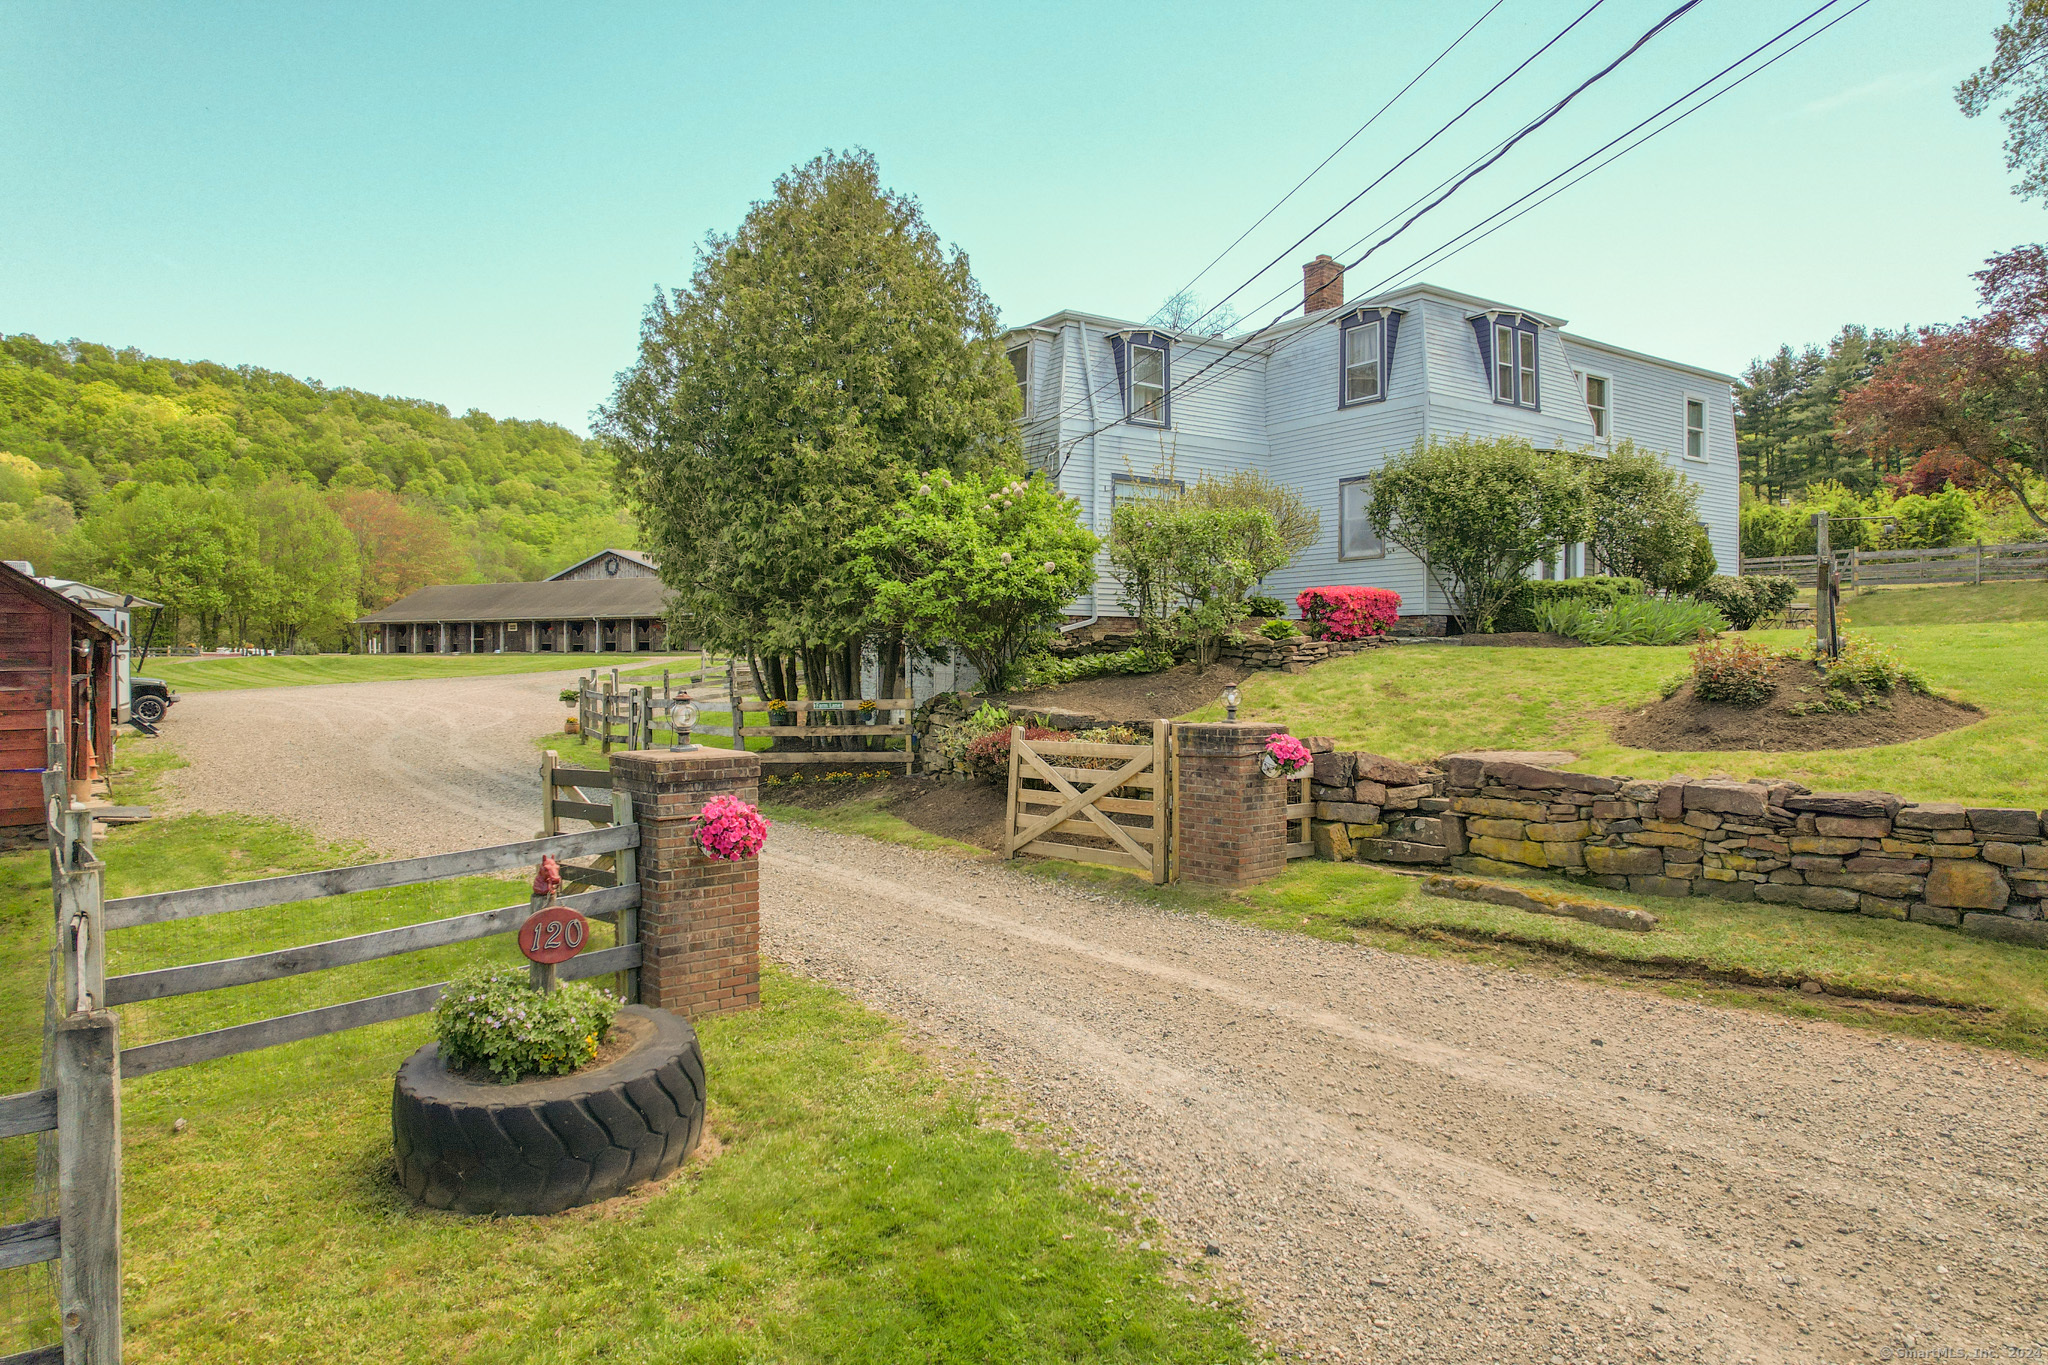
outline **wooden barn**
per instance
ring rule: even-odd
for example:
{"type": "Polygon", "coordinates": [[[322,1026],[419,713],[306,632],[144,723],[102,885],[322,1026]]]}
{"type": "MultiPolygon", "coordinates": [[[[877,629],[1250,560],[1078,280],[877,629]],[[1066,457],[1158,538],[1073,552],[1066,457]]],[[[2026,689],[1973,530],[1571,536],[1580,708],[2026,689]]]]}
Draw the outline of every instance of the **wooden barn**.
{"type": "Polygon", "coordinates": [[[112,763],[118,633],[90,610],[4,563],[0,563],[0,827],[43,826],[45,818],[42,778],[48,755],[46,716],[52,710],[63,712],[72,794],[80,798],[90,795],[90,783],[112,763]]]}

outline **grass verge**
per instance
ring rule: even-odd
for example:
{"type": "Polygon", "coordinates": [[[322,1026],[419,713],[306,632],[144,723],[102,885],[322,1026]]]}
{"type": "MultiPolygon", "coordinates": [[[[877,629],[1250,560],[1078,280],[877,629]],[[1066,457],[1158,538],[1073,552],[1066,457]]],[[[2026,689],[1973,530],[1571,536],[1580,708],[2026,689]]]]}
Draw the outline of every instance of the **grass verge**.
{"type": "MultiPolygon", "coordinates": [[[[1857,628],[1885,626],[1932,626],[1987,622],[2048,621],[2048,581],[2022,581],[1966,585],[1866,588],[1844,595],[1841,612],[1857,628]]],[[[1800,594],[1800,600],[1810,604],[1814,595],[1809,588],[1800,594]]]]}
{"type": "MultiPolygon", "coordinates": [[[[430,1033],[426,1019],[406,1020],[142,1078],[124,1085],[125,1277],[129,1358],[137,1361],[704,1362],[1232,1361],[1253,1358],[1236,1309],[1213,1293],[1199,1260],[1184,1269],[1136,1243],[1156,1228],[1139,1205],[1070,1173],[1054,1155],[1014,1136],[1029,1125],[1003,1093],[984,1093],[912,1048],[896,1025],[824,987],[768,970],[761,1010],[702,1023],[710,1090],[707,1144],[694,1161],[664,1185],[552,1218],[477,1219],[416,1208],[391,1178],[388,1085],[398,1063],[430,1033]]],[[[521,900],[516,884],[482,878],[117,932],[108,943],[112,972],[251,952],[521,900]]],[[[191,815],[118,831],[101,844],[112,894],[305,870],[359,857],[275,822],[191,815]]],[[[457,962],[514,951],[506,938],[121,1012],[126,1044],[442,978],[457,962]]],[[[45,853],[0,857],[0,1091],[33,1084],[48,928],[45,853]]],[[[137,801],[172,758],[163,747],[124,742],[119,799],[137,801]]],[[[54,1338],[53,1322],[36,1316],[0,1326],[0,1354],[54,1338]]],[[[23,1182],[31,1143],[13,1140],[0,1181],[23,1182]]]]}
{"type": "MultiPolygon", "coordinates": [[[[1658,931],[1644,935],[1498,907],[1426,896],[1417,877],[1312,859],[1293,862],[1281,876],[1248,891],[1226,892],[1177,884],[1157,888],[1125,870],[1031,858],[1017,864],[1031,875],[1088,886],[1172,910],[1206,914],[1264,928],[1408,953],[1452,956],[1496,966],[1577,974],[1736,1005],[2048,1056],[2048,952],[1967,937],[1932,926],[1771,906],[1588,890],[1592,896],[1649,910],[1661,920],[1658,931]]],[[[775,807],[775,818],[910,846],[987,858],[988,851],[926,833],[878,807],[879,797],[855,795],[828,809],[775,807]]],[[[1531,879],[1541,885],[1563,886],[1561,879],[1531,879]]]]}
{"type": "MultiPolygon", "coordinates": [[[[415,680],[555,672],[568,673],[633,665],[637,676],[646,672],[643,655],[522,654],[433,656],[399,655],[337,655],[196,659],[157,658],[149,660],[137,670],[144,675],[163,678],[177,692],[195,692],[359,682],[415,680]]],[[[696,666],[696,655],[680,655],[664,661],[665,666],[677,669],[696,666]]],[[[658,666],[650,674],[659,679],[658,666]]]]}
{"type": "MultiPolygon", "coordinates": [[[[1329,662],[1295,675],[1261,670],[1241,684],[1244,719],[1283,722],[1296,734],[1332,736],[1341,747],[1367,749],[1412,761],[1433,761],[1445,753],[1468,749],[1562,749],[1578,754],[1575,769],[1649,779],[1679,774],[1785,778],[1826,790],[1880,789],[1915,799],[2033,807],[2048,805],[2048,690],[2038,685],[2048,661],[2048,621],[1872,629],[1867,634],[1892,646],[1942,694],[1977,705],[1988,713],[1982,721],[1946,734],[1876,748],[1772,753],[1735,751],[1671,753],[1631,749],[1613,741],[1610,725],[1621,712],[1657,699],[1664,683],[1688,667],[1685,648],[1616,647],[1566,650],[1401,645],[1329,662]]],[[[1799,646],[1807,637],[1794,632],[1754,632],[1754,638],[1778,647],[1799,646]]],[[[1195,713],[1190,720],[1221,720],[1220,704],[1195,713]]]]}

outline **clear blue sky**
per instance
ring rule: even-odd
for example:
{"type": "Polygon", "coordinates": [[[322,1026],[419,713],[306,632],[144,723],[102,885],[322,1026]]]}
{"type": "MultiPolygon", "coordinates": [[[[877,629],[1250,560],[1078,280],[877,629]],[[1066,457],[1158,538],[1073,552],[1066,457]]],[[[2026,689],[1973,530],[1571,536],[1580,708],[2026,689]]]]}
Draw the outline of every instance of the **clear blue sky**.
{"type": "MultiPolygon", "coordinates": [[[[889,184],[918,196],[938,233],[968,251],[979,279],[1012,324],[1068,307],[1145,317],[1485,8],[1489,0],[1353,5],[605,5],[110,5],[0,0],[0,328],[242,364],[581,428],[633,353],[639,315],[655,286],[685,284],[698,241],[732,227],[781,170],[830,146],[872,149],[889,184]]],[[[2010,196],[1996,120],[1961,117],[1952,86],[1987,56],[2004,0],[1878,0],[1697,117],[1426,276],[1438,283],[1564,316],[1576,332],[1729,371],[1784,341],[1823,340],[1844,321],[1891,325],[1956,319],[1974,302],[1968,274],[1990,253],[2043,236],[2044,210],[2010,196]]],[[[1389,273],[1550,174],[1819,3],[1706,0],[1605,83],[1383,254],[1389,273]]],[[[1206,301],[1232,288],[1565,24],[1588,1],[1508,0],[1461,48],[1196,288],[1206,301]]],[[[1290,291],[1306,256],[1343,248],[1622,49],[1677,0],[1607,0],[1589,20],[1405,172],[1294,251],[1242,303],[1290,291]]]]}

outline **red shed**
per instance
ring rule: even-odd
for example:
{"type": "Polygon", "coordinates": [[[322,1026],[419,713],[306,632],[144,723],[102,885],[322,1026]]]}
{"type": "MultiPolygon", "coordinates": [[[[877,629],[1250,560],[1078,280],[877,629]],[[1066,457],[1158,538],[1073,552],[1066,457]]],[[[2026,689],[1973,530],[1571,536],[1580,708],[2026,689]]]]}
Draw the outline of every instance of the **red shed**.
{"type": "Polygon", "coordinates": [[[63,711],[73,796],[88,796],[90,782],[109,766],[112,754],[116,633],[92,612],[6,564],[0,562],[0,826],[42,826],[46,821],[41,777],[47,761],[46,712],[63,711]]]}

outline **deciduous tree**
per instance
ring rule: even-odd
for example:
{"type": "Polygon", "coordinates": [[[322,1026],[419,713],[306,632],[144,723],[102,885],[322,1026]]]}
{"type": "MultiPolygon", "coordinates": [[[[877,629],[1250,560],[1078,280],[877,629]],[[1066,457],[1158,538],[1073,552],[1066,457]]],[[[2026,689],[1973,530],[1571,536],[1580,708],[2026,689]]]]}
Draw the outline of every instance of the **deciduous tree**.
{"type": "Polygon", "coordinates": [[[1529,565],[1554,558],[1563,545],[1584,540],[1591,530],[1587,476],[1580,460],[1563,452],[1542,451],[1520,438],[1479,439],[1469,436],[1446,442],[1422,442],[1386,463],[1374,480],[1369,519],[1377,535],[1404,548],[1423,563],[1467,631],[1488,632],[1529,565]]]}

